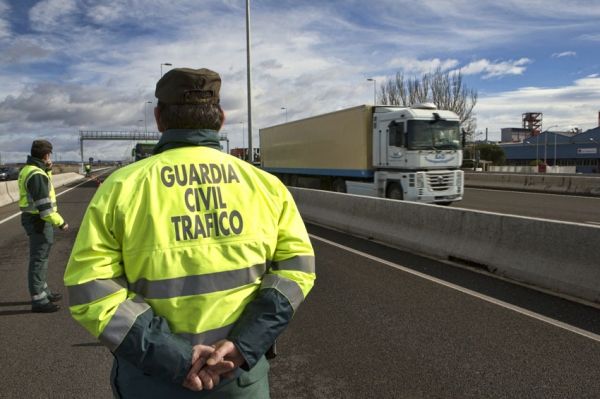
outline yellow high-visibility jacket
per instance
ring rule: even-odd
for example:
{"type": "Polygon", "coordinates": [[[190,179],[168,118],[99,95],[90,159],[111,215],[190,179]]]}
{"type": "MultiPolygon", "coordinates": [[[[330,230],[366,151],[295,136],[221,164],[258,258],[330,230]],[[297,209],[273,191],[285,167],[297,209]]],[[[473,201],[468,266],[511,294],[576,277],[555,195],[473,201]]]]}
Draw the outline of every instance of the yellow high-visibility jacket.
{"type": "Polygon", "coordinates": [[[18,184],[20,196],[19,201],[19,205],[21,212],[33,214],[39,214],[40,218],[45,221],[50,223],[56,227],[60,227],[64,224],[64,220],[58,212],[55,191],[51,181],[52,175],[51,171],[46,171],[43,161],[37,159],[29,156],[26,164],[19,173],[18,184]]]}
{"type": "Polygon", "coordinates": [[[305,227],[289,192],[277,178],[219,150],[216,132],[203,130],[171,130],[164,133],[158,145],[158,154],[116,171],[99,187],[84,216],[64,277],[68,289],[71,315],[84,327],[115,353],[149,374],[178,384],[182,382],[191,364],[191,345],[199,343],[211,344],[222,338],[232,339],[246,360],[245,368],[251,368],[262,356],[289,322],[294,312],[312,288],[315,278],[314,255],[305,227]]]}

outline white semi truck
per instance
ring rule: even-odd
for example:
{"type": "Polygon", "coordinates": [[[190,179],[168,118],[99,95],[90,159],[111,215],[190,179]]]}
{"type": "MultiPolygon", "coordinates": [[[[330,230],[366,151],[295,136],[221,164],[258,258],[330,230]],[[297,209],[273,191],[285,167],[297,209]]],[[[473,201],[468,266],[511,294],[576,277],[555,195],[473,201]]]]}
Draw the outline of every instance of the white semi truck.
{"type": "Polygon", "coordinates": [[[446,205],[462,199],[464,184],[463,172],[459,169],[462,163],[462,155],[459,117],[454,112],[438,109],[432,104],[427,103],[411,107],[377,106],[363,105],[270,127],[260,129],[261,167],[276,175],[287,185],[331,190],[356,194],[446,205]]]}

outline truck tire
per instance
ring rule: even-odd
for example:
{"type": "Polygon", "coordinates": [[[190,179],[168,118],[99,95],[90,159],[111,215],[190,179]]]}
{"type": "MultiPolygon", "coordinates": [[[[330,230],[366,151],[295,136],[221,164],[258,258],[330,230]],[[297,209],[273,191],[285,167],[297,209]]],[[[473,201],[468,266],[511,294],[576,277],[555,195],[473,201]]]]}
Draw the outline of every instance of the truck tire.
{"type": "Polygon", "coordinates": [[[341,193],[345,193],[347,192],[346,188],[346,184],[344,180],[339,178],[337,178],[333,180],[332,185],[332,191],[341,193]]]}
{"type": "Polygon", "coordinates": [[[401,185],[398,183],[392,183],[388,185],[386,193],[386,198],[398,200],[403,200],[403,191],[401,185]]]}

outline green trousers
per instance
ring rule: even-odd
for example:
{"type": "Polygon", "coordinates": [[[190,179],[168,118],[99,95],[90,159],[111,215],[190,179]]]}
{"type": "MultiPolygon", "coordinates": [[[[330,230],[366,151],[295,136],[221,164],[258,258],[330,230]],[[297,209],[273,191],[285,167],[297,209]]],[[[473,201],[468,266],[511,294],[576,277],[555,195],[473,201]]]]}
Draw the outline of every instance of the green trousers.
{"type": "Polygon", "coordinates": [[[48,302],[48,297],[51,293],[46,282],[48,267],[48,260],[51,248],[54,241],[54,230],[51,224],[41,219],[39,215],[23,213],[21,218],[22,224],[29,238],[30,249],[29,258],[28,281],[29,291],[32,298],[32,303],[39,304],[44,304],[48,302]]]}
{"type": "Polygon", "coordinates": [[[165,382],[147,375],[120,357],[115,356],[111,373],[111,381],[114,397],[123,399],[134,398],[155,399],[153,398],[177,399],[181,398],[186,399],[266,399],[270,399],[268,379],[269,364],[264,355],[252,369],[247,372],[242,371],[238,377],[231,380],[223,381],[212,390],[194,392],[180,386],[165,382]]]}

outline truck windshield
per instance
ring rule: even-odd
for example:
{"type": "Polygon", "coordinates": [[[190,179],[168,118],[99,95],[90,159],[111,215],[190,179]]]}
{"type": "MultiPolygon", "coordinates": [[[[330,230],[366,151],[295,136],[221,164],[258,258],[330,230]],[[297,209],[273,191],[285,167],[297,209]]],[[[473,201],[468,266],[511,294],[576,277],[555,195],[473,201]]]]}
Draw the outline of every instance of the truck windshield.
{"type": "Polygon", "coordinates": [[[410,120],[408,123],[408,150],[452,150],[460,148],[460,135],[459,122],[455,121],[437,120],[410,120]]]}

